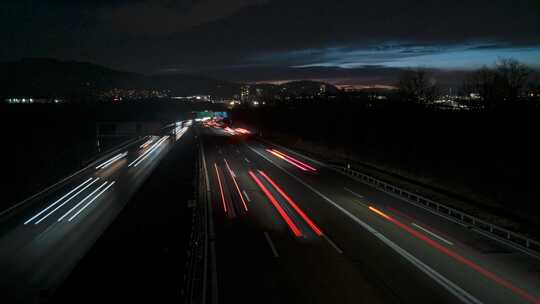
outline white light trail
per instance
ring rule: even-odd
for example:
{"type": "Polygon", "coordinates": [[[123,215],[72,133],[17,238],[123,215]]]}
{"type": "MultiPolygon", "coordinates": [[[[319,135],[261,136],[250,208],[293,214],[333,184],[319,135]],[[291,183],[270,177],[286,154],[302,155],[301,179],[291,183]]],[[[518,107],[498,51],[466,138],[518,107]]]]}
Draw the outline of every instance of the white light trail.
{"type": "Polygon", "coordinates": [[[90,178],[76,187],[50,205],[26,221],[25,220],[24,225],[26,225],[57,204],[72,193],[76,191],[92,180],[94,178],[90,178]]]}
{"type": "Polygon", "coordinates": [[[154,141],[154,139],[152,136],[151,138],[141,145],[139,148],[143,149],[147,147],[149,145],[154,141]]]}
{"type": "Polygon", "coordinates": [[[105,181],[105,182],[95,189],[89,194],[85,197],[78,203],[63,215],[56,221],[60,221],[63,219],[74,210],[91,197],[109,182],[107,181],[105,181]]]}
{"type": "Polygon", "coordinates": [[[124,153],[119,154],[103,163],[96,167],[96,169],[104,169],[111,165],[111,164],[124,157],[127,156],[128,152],[124,152],[124,153]]]}
{"type": "Polygon", "coordinates": [[[67,220],[70,221],[85,209],[94,201],[106,191],[116,183],[116,181],[114,181],[111,183],[104,189],[100,192],[93,198],[80,209],[72,216],[67,220]]]}
{"type": "Polygon", "coordinates": [[[176,139],[177,140],[184,135],[185,131],[186,133],[188,129],[188,127],[181,127],[183,128],[178,127],[175,129],[176,139]]]}
{"type": "Polygon", "coordinates": [[[134,165],[135,167],[141,162],[152,152],[158,148],[165,140],[169,138],[169,136],[165,136],[152,145],[152,147],[151,148],[147,150],[128,165],[128,167],[130,167],[134,165]]]}
{"type": "Polygon", "coordinates": [[[85,190],[100,179],[101,178],[96,178],[96,179],[91,182],[91,183],[87,185],[65,201],[47,214],[39,220],[35,222],[36,225],[43,221],[44,220],[49,216],[55,212],[70,201],[79,194],[85,190]]]}

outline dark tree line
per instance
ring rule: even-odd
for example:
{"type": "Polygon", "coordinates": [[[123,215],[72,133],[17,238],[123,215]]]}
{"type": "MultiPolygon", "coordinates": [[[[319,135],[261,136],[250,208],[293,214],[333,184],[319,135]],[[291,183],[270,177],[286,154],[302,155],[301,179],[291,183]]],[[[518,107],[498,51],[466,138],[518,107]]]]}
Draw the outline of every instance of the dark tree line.
{"type": "MultiPolygon", "coordinates": [[[[486,108],[515,103],[525,97],[525,90],[534,88],[533,79],[535,74],[532,69],[520,62],[514,59],[500,59],[492,66],[485,66],[470,73],[463,82],[462,91],[465,95],[478,94],[479,102],[486,108]]],[[[401,74],[398,84],[398,90],[400,99],[405,102],[422,103],[428,103],[435,100],[440,94],[441,90],[432,72],[423,68],[409,69],[401,74]]]]}
{"type": "Polygon", "coordinates": [[[474,72],[464,81],[464,92],[469,93],[478,93],[482,102],[486,107],[490,107],[502,104],[515,102],[519,100],[528,84],[533,72],[530,68],[514,59],[501,59],[492,67],[485,66],[474,72]]]}
{"type": "Polygon", "coordinates": [[[435,78],[428,70],[421,68],[416,69],[407,69],[401,74],[398,85],[400,99],[405,102],[422,103],[432,102],[439,94],[440,89],[435,78]]]}

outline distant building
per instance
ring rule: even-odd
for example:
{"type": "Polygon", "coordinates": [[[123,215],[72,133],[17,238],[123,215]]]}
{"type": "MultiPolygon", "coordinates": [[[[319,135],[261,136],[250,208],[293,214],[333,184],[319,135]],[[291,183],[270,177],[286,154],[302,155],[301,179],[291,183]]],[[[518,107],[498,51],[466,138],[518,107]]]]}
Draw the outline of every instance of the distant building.
{"type": "Polygon", "coordinates": [[[320,95],[324,95],[327,91],[327,87],[326,84],[321,84],[319,90],[318,94],[320,95]]]}
{"type": "Polygon", "coordinates": [[[250,99],[250,85],[245,85],[241,87],[240,98],[241,101],[244,102],[248,102],[250,99]]]}
{"type": "Polygon", "coordinates": [[[11,104],[55,104],[62,103],[65,101],[64,100],[56,98],[40,98],[14,97],[12,98],[7,98],[6,97],[5,102],[11,104]]]}
{"type": "Polygon", "coordinates": [[[172,97],[170,98],[188,102],[212,102],[213,100],[211,95],[193,95],[191,96],[180,96],[172,97]]]}

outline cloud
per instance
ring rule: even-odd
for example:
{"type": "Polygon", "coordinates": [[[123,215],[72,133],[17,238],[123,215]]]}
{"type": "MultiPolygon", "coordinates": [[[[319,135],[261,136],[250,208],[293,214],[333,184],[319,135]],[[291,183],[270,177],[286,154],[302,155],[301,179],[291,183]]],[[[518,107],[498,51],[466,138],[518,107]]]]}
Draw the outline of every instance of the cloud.
{"type": "Polygon", "coordinates": [[[221,0],[189,1],[175,1],[171,0],[161,1],[144,1],[121,1],[121,5],[109,6],[101,8],[99,13],[101,26],[112,29],[118,33],[141,34],[147,34],[161,36],[185,31],[195,26],[222,18],[228,17],[244,7],[258,5],[265,2],[261,0],[231,0],[225,1],[221,0]]]}
{"type": "MultiPolygon", "coordinates": [[[[316,54],[311,57],[302,57],[299,64],[294,61],[298,59],[296,54],[309,53],[295,51],[283,54],[275,54],[276,62],[283,62],[282,58],[289,58],[291,65],[296,68],[315,67],[325,67],[356,68],[375,65],[379,66],[403,68],[410,67],[424,67],[440,69],[452,69],[465,70],[478,68],[484,65],[490,65],[500,58],[514,58],[534,67],[540,67],[540,46],[529,46],[525,47],[500,45],[493,43],[466,43],[468,44],[445,45],[441,46],[435,45],[417,45],[405,44],[401,46],[385,47],[373,47],[353,50],[336,48],[316,50],[309,50],[310,54],[316,54]]],[[[272,60],[272,55],[266,55],[265,60],[272,60]]]]}
{"type": "Polygon", "coordinates": [[[22,0],[6,0],[3,9],[0,13],[0,37],[7,48],[0,49],[0,60],[34,56],[91,61],[122,69],[150,73],[165,70],[178,70],[218,77],[237,78],[236,72],[246,79],[276,78],[280,72],[282,78],[304,76],[317,77],[316,73],[346,78],[361,77],[360,73],[349,75],[350,70],[362,70],[388,77],[373,67],[397,69],[407,66],[429,66],[440,69],[458,69],[490,63],[498,57],[515,57],[533,65],[539,63],[537,48],[540,44],[540,37],[536,31],[540,26],[540,2],[533,0],[421,0],[415,1],[393,0],[364,1],[352,0],[331,1],[313,0],[120,0],[77,1],[61,0],[40,1],[22,0]]]}

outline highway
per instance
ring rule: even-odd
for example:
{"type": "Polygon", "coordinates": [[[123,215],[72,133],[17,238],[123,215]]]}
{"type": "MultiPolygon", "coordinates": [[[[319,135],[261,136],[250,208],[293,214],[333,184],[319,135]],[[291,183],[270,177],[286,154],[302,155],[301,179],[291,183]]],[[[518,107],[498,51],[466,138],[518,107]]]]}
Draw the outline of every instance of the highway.
{"type": "Polygon", "coordinates": [[[176,134],[164,134],[149,136],[137,141],[84,169],[52,189],[39,195],[15,210],[3,215],[0,221],[0,283],[2,303],[32,303],[48,297],[61,285],[72,270],[105,230],[113,221],[161,160],[181,137],[187,128],[176,134]]]}
{"type": "Polygon", "coordinates": [[[213,126],[201,127],[201,136],[211,193],[212,221],[215,232],[215,263],[217,288],[211,288],[212,295],[221,303],[485,303],[540,303],[540,262],[538,258],[470,230],[345,176],[322,163],[291,151],[252,139],[242,133],[213,126]]]}
{"type": "MultiPolygon", "coordinates": [[[[195,127],[203,150],[205,174],[209,182],[211,214],[210,220],[215,232],[215,250],[211,251],[209,279],[205,281],[210,303],[528,303],[540,303],[540,259],[468,229],[350,178],[317,161],[285,148],[262,142],[249,135],[249,131],[208,125],[195,127]]],[[[183,140],[182,135],[189,129],[176,127],[176,134],[163,134],[147,137],[111,154],[0,218],[0,286],[4,303],[30,303],[54,293],[147,180],[170,151],[183,140]]],[[[106,270],[115,265],[113,260],[104,262],[77,290],[88,289],[96,294],[95,299],[106,294],[103,290],[118,288],[108,284],[101,292],[91,281],[115,272],[106,270]]],[[[142,290],[145,281],[163,282],[149,276],[154,262],[138,259],[141,264],[130,272],[142,290]]],[[[160,174],[174,175],[175,162],[193,158],[169,158],[160,174]]],[[[154,180],[154,187],[137,199],[167,199],[168,193],[148,197],[161,183],[154,180]]],[[[124,289],[116,295],[118,299],[127,298],[121,294],[130,291],[124,284],[124,289]]],[[[127,259],[122,268],[130,268],[135,259],[127,259]]],[[[133,251],[137,248],[137,236],[131,236],[133,251]]],[[[157,216],[163,211],[157,210],[147,214],[157,216]]],[[[138,293],[134,290],[130,298],[136,300],[138,293]]],[[[176,175],[167,177],[168,182],[176,180],[176,175]]],[[[155,297],[148,291],[147,300],[155,297]]],[[[152,290],[160,291],[158,283],[152,290]]],[[[123,274],[116,272],[119,280],[123,274]]]]}

